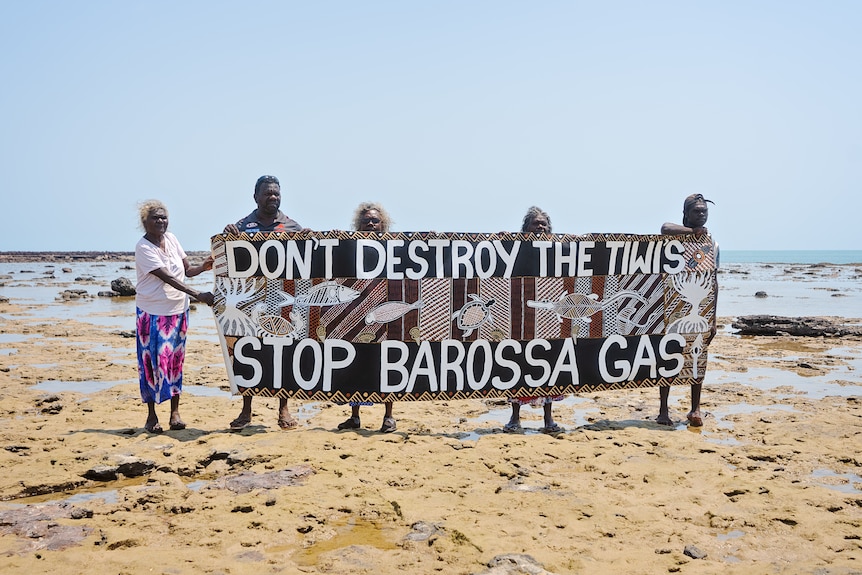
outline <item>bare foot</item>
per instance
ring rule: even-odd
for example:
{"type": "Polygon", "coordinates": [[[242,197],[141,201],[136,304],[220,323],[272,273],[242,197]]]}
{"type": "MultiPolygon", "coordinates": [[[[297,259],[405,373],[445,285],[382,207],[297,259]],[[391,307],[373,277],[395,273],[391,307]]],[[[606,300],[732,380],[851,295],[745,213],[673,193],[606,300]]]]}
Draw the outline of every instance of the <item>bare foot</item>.
{"type": "Polygon", "coordinates": [[[229,426],[231,430],[235,430],[236,431],[241,430],[248,425],[251,421],[251,416],[241,413],[237,418],[230,422],[229,426]]]}
{"type": "Polygon", "coordinates": [[[280,403],[279,409],[278,424],[281,429],[286,430],[294,429],[298,427],[298,421],[291,415],[286,400],[282,403],[280,403]]]}
{"type": "Polygon", "coordinates": [[[278,423],[279,427],[283,430],[289,430],[297,428],[299,424],[297,420],[288,414],[288,418],[280,417],[278,419],[278,423]]]}
{"type": "Polygon", "coordinates": [[[673,426],[675,424],[667,414],[658,414],[660,415],[656,418],[656,422],[661,425],[669,426],[673,426]]]}
{"type": "Polygon", "coordinates": [[[147,422],[146,422],[144,427],[147,432],[155,434],[163,433],[163,430],[158,420],[159,419],[148,418],[147,422]]]}
{"type": "Polygon", "coordinates": [[[687,419],[689,423],[692,427],[699,427],[703,426],[703,420],[700,409],[687,413],[687,419]]]}

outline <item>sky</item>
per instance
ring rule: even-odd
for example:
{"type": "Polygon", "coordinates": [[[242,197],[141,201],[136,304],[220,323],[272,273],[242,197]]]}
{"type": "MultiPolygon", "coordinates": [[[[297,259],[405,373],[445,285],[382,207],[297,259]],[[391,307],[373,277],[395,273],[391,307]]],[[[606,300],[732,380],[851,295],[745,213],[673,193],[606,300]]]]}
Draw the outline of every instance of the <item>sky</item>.
{"type": "Polygon", "coordinates": [[[862,104],[862,3],[855,0],[597,1],[418,0],[308,1],[64,1],[0,2],[0,195],[8,218],[0,230],[0,251],[132,251],[141,234],[137,206],[143,199],[160,198],[169,208],[171,228],[187,251],[209,249],[209,238],[254,209],[253,184],[261,174],[275,174],[282,183],[282,211],[313,230],[349,229],[353,209],[362,201],[381,201],[395,220],[393,231],[482,232],[517,231],[526,209],[535,204],[550,213],[554,232],[655,234],[664,221],[681,222],[684,196],[697,192],[712,200],[708,228],[723,250],[862,249],[862,104]]]}

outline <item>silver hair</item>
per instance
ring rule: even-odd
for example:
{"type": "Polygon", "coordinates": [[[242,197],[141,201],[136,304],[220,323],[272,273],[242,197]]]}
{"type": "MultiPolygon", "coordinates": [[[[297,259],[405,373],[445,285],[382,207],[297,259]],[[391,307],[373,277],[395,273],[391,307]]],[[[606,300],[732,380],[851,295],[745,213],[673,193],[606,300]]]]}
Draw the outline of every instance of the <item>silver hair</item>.
{"type": "Polygon", "coordinates": [[[543,216],[547,219],[548,225],[548,233],[551,233],[552,227],[550,216],[540,208],[536,206],[531,206],[524,217],[522,224],[521,232],[526,232],[530,226],[531,222],[538,216],[543,216]]]}
{"type": "Polygon", "coordinates": [[[139,216],[141,229],[146,231],[145,222],[148,216],[154,211],[160,209],[164,210],[166,215],[169,216],[168,210],[164,203],[155,199],[150,199],[140,202],[138,205],[139,216]]]}

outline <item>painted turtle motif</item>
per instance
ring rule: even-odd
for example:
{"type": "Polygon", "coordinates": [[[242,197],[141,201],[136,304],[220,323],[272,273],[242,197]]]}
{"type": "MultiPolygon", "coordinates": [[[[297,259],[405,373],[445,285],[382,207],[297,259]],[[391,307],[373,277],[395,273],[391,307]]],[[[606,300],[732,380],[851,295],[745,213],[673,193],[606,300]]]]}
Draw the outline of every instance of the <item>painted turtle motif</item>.
{"type": "Polygon", "coordinates": [[[457,319],[457,327],[465,332],[461,339],[466,339],[476,329],[487,322],[493,323],[493,318],[489,308],[495,303],[494,299],[484,300],[476,294],[467,294],[473,300],[464,304],[461,309],[452,315],[452,320],[457,319]]]}
{"type": "Polygon", "coordinates": [[[304,323],[298,315],[293,312],[289,314],[292,322],[278,315],[264,313],[266,309],[265,304],[257,304],[253,310],[254,319],[262,331],[264,333],[275,336],[286,337],[292,343],[299,329],[304,326],[304,323]]]}

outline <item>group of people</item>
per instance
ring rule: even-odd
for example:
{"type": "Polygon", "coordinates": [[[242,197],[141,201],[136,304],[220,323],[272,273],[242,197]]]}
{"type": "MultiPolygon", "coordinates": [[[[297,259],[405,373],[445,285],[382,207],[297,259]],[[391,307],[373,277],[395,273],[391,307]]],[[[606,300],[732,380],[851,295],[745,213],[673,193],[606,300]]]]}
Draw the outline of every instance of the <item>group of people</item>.
{"type": "MultiPolygon", "coordinates": [[[[215,295],[189,287],[184,281],[212,268],[213,260],[210,256],[202,264],[191,266],[178,240],[168,229],[169,218],[166,206],[158,200],[148,200],[139,205],[139,214],[144,236],[136,244],[135,255],[137,282],[136,309],[137,353],[141,398],[149,410],[144,428],[151,433],[163,432],[154,405],[170,400],[169,428],[177,431],[186,427],[179,413],[190,299],[212,306],[215,295]]],[[[256,180],[253,197],[257,206],[250,214],[224,228],[224,233],[293,232],[308,230],[280,211],[281,201],[280,183],[276,177],[267,175],[256,180]]],[[[708,201],[700,194],[692,194],[684,200],[682,224],[666,223],[660,228],[663,235],[707,234],[708,201]]],[[[521,433],[520,410],[522,405],[542,406],[544,413],[542,432],[552,434],[564,431],[553,419],[553,402],[562,400],[563,396],[510,398],[511,415],[503,430],[510,433],[521,433]]],[[[352,224],[353,230],[384,233],[389,231],[393,220],[379,203],[363,202],[355,209],[352,224]]],[[[528,209],[521,226],[522,233],[552,234],[551,219],[546,212],[534,206],[528,209]]],[[[692,384],[691,389],[691,409],[687,415],[688,424],[696,427],[704,425],[700,409],[701,384],[692,384]]],[[[252,395],[243,395],[241,412],[230,424],[231,430],[242,430],[252,421],[252,395]]],[[[279,397],[278,426],[287,431],[299,426],[290,412],[287,399],[279,397]]],[[[367,402],[350,402],[351,415],[336,427],[340,430],[361,429],[360,408],[367,402]]],[[[656,422],[665,425],[673,425],[668,409],[670,387],[660,387],[660,409],[656,422]]],[[[391,401],[386,401],[380,433],[390,433],[398,429],[391,401]]],[[[717,333],[714,315],[709,341],[717,333]]]]}

